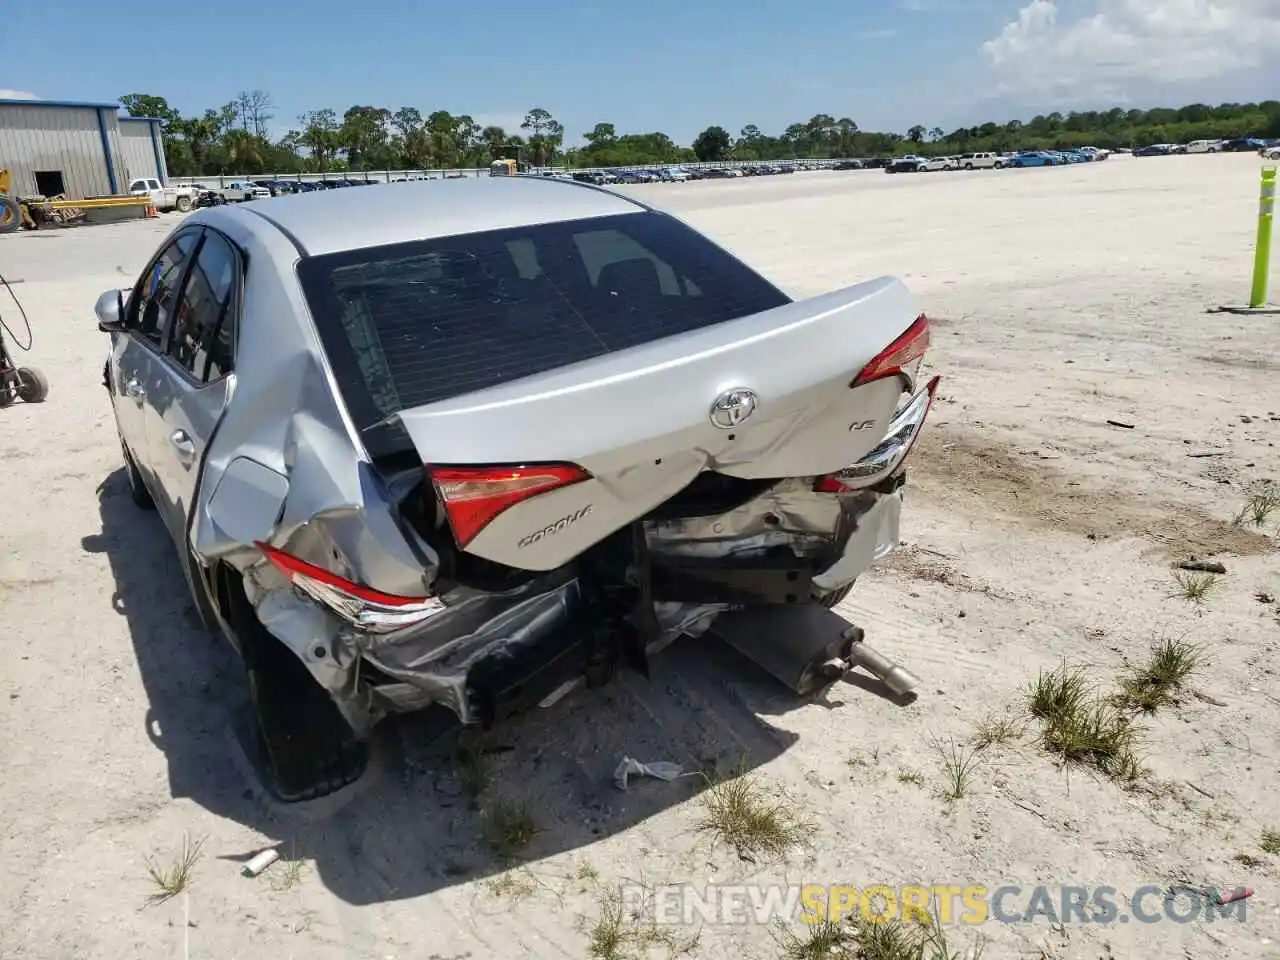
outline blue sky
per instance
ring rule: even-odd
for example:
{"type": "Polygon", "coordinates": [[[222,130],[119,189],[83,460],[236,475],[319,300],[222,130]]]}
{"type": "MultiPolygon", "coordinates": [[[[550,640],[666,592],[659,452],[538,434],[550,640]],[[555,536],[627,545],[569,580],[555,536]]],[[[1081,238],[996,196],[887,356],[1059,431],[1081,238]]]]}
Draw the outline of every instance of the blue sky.
{"type": "Polygon", "coordinates": [[[543,106],[564,124],[571,143],[598,121],[612,122],[622,131],[660,130],[685,143],[712,122],[736,132],[750,122],[771,133],[821,112],[853,118],[861,128],[904,131],[913,124],[947,127],[1074,107],[1174,105],[1280,97],[1280,0],[710,0],[555,0],[434,3],[386,0],[365,7],[342,0],[281,0],[255,7],[164,3],[146,15],[135,40],[126,39],[128,17],[100,0],[44,0],[7,6],[0,44],[0,89],[55,99],[110,101],[132,91],[159,94],[186,114],[230,101],[241,90],[264,88],[275,100],[274,132],[283,133],[306,110],[355,104],[448,110],[514,129],[530,107],[543,106]],[[72,25],[47,41],[49,24],[72,25]]]}

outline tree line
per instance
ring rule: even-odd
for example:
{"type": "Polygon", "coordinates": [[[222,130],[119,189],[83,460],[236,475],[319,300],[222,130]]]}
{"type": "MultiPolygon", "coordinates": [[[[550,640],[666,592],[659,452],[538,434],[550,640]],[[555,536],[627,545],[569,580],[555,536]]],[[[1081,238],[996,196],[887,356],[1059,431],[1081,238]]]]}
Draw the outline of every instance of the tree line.
{"type": "Polygon", "coordinates": [[[254,89],[198,116],[184,116],[159,95],[132,94],[119,98],[130,115],[160,118],[169,172],[175,176],[231,174],[330,172],[395,169],[444,169],[484,167],[495,158],[516,156],[535,166],[561,164],[572,167],[619,166],[700,161],[880,157],[914,153],[933,155],[985,151],[1066,148],[1091,145],[1109,149],[1232,137],[1280,137],[1280,101],[1161,108],[1047,113],[1027,121],[991,122],[951,131],[916,124],[903,133],[863,131],[851,118],[820,114],[772,135],[749,123],[735,136],[719,124],[707,127],[686,147],[663,133],[619,133],[614,124],[602,122],[582,134],[584,145],[565,148],[565,127],[547,110],[536,106],[527,112],[517,132],[479,124],[469,115],[440,110],[424,114],[416,107],[351,106],[341,115],[329,108],[305,112],[283,136],[272,136],[275,105],[267,92],[254,89]]]}

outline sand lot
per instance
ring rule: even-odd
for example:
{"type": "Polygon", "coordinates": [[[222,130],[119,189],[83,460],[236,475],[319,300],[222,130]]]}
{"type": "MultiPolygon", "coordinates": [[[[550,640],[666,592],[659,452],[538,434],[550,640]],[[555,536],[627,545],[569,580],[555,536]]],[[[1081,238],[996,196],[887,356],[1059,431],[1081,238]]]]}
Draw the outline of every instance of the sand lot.
{"type": "MultiPolygon", "coordinates": [[[[954,924],[948,932],[957,953],[985,936],[987,958],[1259,958],[1280,956],[1280,856],[1263,851],[1263,833],[1280,830],[1279,509],[1261,524],[1231,522],[1262,482],[1280,479],[1280,318],[1205,313],[1248,294],[1259,159],[1238,155],[1113,160],[1058,169],[895,176],[833,172],[628,189],[705,229],[795,294],[809,295],[889,272],[909,282],[936,323],[929,367],[945,377],[908,485],[902,553],[856,587],[841,611],[867,629],[869,641],[925,678],[919,700],[904,707],[843,683],[821,704],[801,704],[745,661],[706,644],[679,643],[658,657],[651,681],[631,675],[480,737],[488,783],[475,810],[450,750],[415,720],[383,726],[371,774],[340,801],[287,809],[265,799],[245,771],[234,726],[245,693],[231,653],[200,631],[159,520],[131,506],[101,376],[105,344],[91,313],[101,290],[130,283],[176,218],[0,238],[0,271],[12,280],[35,329],[34,352],[19,359],[43,368],[53,385],[47,403],[0,410],[5,519],[0,529],[0,602],[8,639],[0,650],[0,956],[18,958],[453,958],[590,957],[602,906],[620,884],[1020,884],[1005,912],[1026,910],[1032,886],[1112,887],[1126,920],[1133,892],[1150,884],[1176,896],[1147,896],[1145,912],[1189,914],[1187,888],[1255,888],[1244,920],[954,924]],[[1040,671],[1073,664],[1110,692],[1162,636],[1200,645],[1198,669],[1171,702],[1138,719],[1144,774],[1129,784],[1054,762],[1026,713],[1026,691],[1040,671]],[[743,859],[697,830],[703,807],[696,777],[615,788],[611,773],[623,755],[727,772],[742,762],[808,824],[808,843],[779,861],[743,859]],[[505,871],[481,842],[483,814],[502,798],[527,800],[539,827],[519,866],[505,871]],[[168,865],[187,836],[204,842],[187,894],[148,908],[147,856],[168,865]],[[1171,564],[1192,555],[1220,560],[1228,571],[1198,603],[1182,595],[1171,564]],[[953,748],[974,763],[965,795],[949,801],[945,759],[953,748]],[[241,861],[276,843],[286,858],[255,880],[240,876],[241,861]],[[992,717],[1009,717],[1014,736],[978,750],[971,738],[992,717]]],[[[689,957],[752,960],[787,956],[768,924],[704,924],[689,957]]],[[[17,314],[0,290],[0,315],[14,327],[17,314]]]]}

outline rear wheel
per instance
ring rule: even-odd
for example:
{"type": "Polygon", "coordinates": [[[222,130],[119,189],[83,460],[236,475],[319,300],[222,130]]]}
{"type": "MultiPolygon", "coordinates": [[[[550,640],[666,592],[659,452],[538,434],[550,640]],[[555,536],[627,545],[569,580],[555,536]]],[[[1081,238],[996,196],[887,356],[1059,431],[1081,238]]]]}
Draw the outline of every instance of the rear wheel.
{"type": "Polygon", "coordinates": [[[39,403],[46,399],[48,392],[48,381],[39,371],[32,368],[18,368],[16,372],[17,380],[17,394],[19,398],[28,403],[39,403]]]}
{"type": "Polygon", "coordinates": [[[190,211],[191,207],[191,199],[187,196],[183,195],[176,198],[176,209],[182,213],[186,213],[190,211]]]}
{"type": "Polygon", "coordinates": [[[356,737],[330,697],[299,658],[263,626],[244,591],[239,575],[225,564],[214,567],[213,585],[216,601],[244,663],[251,710],[252,760],[264,785],[273,796],[282,802],[298,802],[327,796],[358,780],[368,766],[369,746],[356,737]]]}
{"type": "Polygon", "coordinates": [[[244,646],[246,672],[255,731],[259,750],[259,768],[271,793],[283,802],[298,802],[326,796],[358,780],[368,766],[368,745],[357,740],[327,693],[318,684],[295,654],[259,626],[253,641],[244,646]]]}

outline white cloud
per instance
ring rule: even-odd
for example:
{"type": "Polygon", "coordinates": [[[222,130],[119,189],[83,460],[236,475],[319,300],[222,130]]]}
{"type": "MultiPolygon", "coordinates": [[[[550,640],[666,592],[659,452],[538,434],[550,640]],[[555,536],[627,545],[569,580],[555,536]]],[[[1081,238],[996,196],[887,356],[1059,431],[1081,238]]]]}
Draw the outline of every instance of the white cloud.
{"type": "Polygon", "coordinates": [[[16,89],[0,88],[0,99],[19,100],[35,100],[40,99],[33,93],[16,89]]]}
{"type": "Polygon", "coordinates": [[[1201,81],[1258,66],[1280,51],[1280,0],[1092,0],[1086,13],[1069,18],[1066,2],[1061,8],[1054,0],[1031,0],[998,36],[982,44],[982,52],[997,73],[1002,91],[1044,95],[1120,97],[1133,84],[1166,84],[1201,81]]]}

